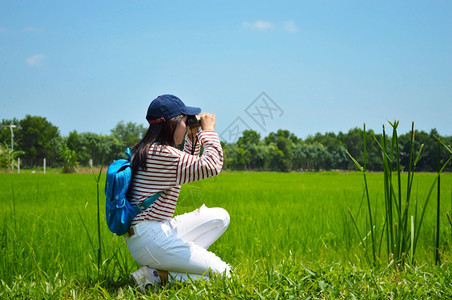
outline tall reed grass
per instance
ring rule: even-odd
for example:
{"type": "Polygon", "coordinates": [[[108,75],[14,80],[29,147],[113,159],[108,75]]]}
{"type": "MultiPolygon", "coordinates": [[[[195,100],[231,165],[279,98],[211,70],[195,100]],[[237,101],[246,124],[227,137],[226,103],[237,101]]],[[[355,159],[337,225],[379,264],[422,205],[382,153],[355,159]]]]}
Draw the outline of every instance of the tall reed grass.
{"type": "Polygon", "coordinates": [[[414,149],[415,133],[413,122],[412,125],[408,166],[401,166],[401,156],[397,130],[399,121],[389,123],[392,128],[392,137],[387,137],[384,125],[380,140],[372,133],[373,140],[380,148],[383,165],[384,223],[377,224],[371,204],[367,182],[367,172],[366,168],[367,158],[367,131],[364,123],[363,138],[364,144],[362,165],[347,152],[352,160],[363,175],[365,195],[367,200],[368,218],[370,229],[368,235],[362,235],[350,210],[349,212],[358,236],[360,237],[367,260],[375,266],[382,263],[382,256],[386,256],[386,262],[393,263],[397,266],[404,266],[406,262],[414,265],[416,250],[420,236],[426,211],[435,186],[437,186],[437,205],[435,255],[435,262],[439,263],[440,206],[440,175],[452,158],[452,152],[448,146],[444,145],[451,155],[441,165],[440,150],[441,142],[438,138],[438,171],[431,184],[423,203],[412,197],[413,191],[413,182],[415,175],[415,168],[420,158],[424,145],[422,144],[419,149],[414,149]],[[403,191],[402,176],[406,167],[406,176],[405,191],[403,191]],[[384,243],[387,251],[381,251],[384,243]],[[371,256],[368,252],[368,247],[371,247],[371,256]],[[370,242],[367,238],[370,234],[370,242]]]}

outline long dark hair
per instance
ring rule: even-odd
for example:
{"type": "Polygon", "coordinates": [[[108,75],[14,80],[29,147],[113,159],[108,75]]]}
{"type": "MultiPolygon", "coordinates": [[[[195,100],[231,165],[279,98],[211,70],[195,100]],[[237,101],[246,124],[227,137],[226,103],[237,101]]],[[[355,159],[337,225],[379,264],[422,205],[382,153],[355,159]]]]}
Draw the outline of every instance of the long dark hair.
{"type": "Polygon", "coordinates": [[[155,143],[164,146],[169,146],[176,147],[174,136],[175,131],[177,127],[180,123],[184,117],[184,115],[180,115],[175,117],[174,117],[167,121],[162,123],[150,124],[149,128],[142,140],[132,147],[132,159],[131,164],[133,173],[140,169],[146,170],[146,162],[147,156],[149,152],[150,147],[155,143]]]}

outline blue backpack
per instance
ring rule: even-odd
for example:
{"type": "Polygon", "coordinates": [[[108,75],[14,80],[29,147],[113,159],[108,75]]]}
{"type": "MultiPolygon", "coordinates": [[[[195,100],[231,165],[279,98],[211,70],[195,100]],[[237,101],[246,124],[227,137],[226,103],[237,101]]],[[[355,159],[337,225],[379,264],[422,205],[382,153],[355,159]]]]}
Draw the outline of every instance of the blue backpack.
{"type": "MultiPolygon", "coordinates": [[[[107,175],[105,187],[106,203],[106,218],[107,224],[110,230],[111,231],[119,236],[124,234],[128,231],[133,220],[138,213],[142,212],[142,208],[139,206],[132,206],[130,202],[126,199],[126,194],[132,177],[132,173],[130,161],[132,156],[132,153],[128,147],[125,152],[129,159],[121,159],[117,160],[110,165],[107,171],[107,175]]],[[[162,192],[159,192],[143,201],[140,205],[145,209],[146,209],[159,197],[162,192]]]]}

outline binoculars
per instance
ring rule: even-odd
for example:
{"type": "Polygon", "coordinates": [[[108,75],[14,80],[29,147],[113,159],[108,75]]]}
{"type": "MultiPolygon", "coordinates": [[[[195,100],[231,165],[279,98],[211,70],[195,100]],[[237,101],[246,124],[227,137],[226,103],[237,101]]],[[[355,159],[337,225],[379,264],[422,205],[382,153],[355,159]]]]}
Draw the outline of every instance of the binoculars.
{"type": "Polygon", "coordinates": [[[186,126],[189,128],[197,127],[201,126],[201,116],[199,115],[189,115],[188,117],[187,115],[186,126]]]}

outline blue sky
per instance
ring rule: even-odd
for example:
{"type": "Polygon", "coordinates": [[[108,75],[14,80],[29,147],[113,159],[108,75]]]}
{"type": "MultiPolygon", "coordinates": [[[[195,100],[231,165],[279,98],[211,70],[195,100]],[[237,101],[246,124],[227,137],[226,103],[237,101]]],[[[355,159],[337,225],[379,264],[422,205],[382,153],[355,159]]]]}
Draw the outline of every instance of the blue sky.
{"type": "Polygon", "coordinates": [[[452,1],[174,1],[0,1],[0,119],[23,118],[27,114],[43,116],[59,128],[63,136],[73,130],[108,134],[120,120],[144,125],[147,105],[159,94],[170,93],[177,95],[188,105],[198,106],[217,115],[217,130],[224,141],[233,141],[241,130],[249,128],[259,131],[263,137],[278,129],[287,129],[302,138],[318,132],[345,132],[352,128],[366,126],[378,132],[387,121],[400,120],[400,133],[408,132],[413,120],[417,129],[428,131],[435,127],[442,135],[452,135],[452,1]]]}

